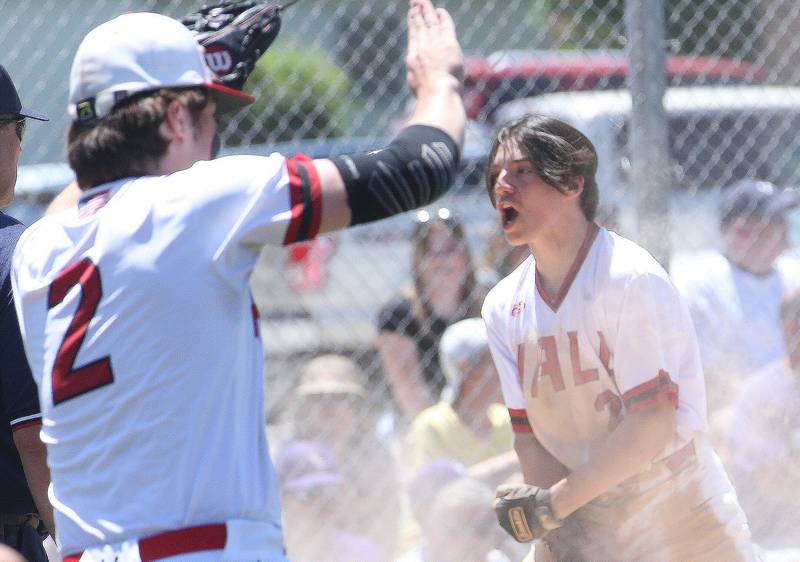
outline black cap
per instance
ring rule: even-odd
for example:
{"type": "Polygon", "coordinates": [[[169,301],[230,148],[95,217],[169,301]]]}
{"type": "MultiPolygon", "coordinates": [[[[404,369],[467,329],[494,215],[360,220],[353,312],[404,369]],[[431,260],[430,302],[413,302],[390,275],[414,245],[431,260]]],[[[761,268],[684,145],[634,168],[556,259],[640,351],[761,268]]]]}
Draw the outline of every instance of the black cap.
{"type": "Polygon", "coordinates": [[[19,96],[13,82],[6,69],[0,64],[0,114],[14,114],[42,121],[47,121],[50,119],[45,115],[22,106],[19,96]]]}
{"type": "Polygon", "coordinates": [[[720,219],[723,226],[735,217],[744,216],[767,216],[781,214],[800,205],[800,192],[793,189],[780,189],[770,182],[751,179],[744,179],[724,189],[720,213],[720,219]]]}

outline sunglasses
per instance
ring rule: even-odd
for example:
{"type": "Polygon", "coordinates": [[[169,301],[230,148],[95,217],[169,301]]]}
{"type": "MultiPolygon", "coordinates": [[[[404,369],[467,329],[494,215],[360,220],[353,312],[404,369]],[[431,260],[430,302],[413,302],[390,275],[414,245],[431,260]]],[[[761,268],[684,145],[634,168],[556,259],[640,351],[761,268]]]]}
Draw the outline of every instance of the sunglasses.
{"type": "Polygon", "coordinates": [[[22,142],[26,126],[26,121],[24,117],[20,118],[6,119],[0,119],[0,125],[4,125],[10,123],[15,123],[15,128],[16,134],[20,142],[22,142]]]}

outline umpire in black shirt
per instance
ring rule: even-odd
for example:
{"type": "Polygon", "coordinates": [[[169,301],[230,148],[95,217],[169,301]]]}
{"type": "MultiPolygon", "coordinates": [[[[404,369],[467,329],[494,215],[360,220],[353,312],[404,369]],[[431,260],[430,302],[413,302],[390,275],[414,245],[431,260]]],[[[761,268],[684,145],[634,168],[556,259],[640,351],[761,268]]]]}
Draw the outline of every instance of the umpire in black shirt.
{"type": "MultiPolygon", "coordinates": [[[[16,549],[32,562],[48,561],[42,543],[43,537],[54,530],[52,509],[47,494],[50,479],[45,446],[39,437],[41,422],[37,391],[25,355],[13,301],[9,274],[12,252],[25,226],[18,221],[0,211],[0,541],[16,549]]],[[[0,208],[5,208],[13,200],[22,140],[27,119],[48,120],[45,116],[22,106],[15,87],[5,68],[0,64],[0,208]]]]}

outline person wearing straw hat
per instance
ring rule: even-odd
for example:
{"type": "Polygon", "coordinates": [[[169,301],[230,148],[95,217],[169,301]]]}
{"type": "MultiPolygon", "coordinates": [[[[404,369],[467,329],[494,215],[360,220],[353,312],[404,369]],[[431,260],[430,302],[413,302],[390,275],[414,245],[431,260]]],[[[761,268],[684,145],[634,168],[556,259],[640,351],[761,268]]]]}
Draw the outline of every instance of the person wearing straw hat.
{"type": "Polygon", "coordinates": [[[400,503],[400,487],[397,466],[392,449],[377,436],[375,409],[378,405],[370,400],[371,395],[365,385],[366,375],[356,362],[345,356],[334,354],[324,354],[309,360],[303,367],[299,384],[296,388],[292,402],[293,418],[293,438],[323,443],[331,450],[338,464],[343,481],[338,494],[348,507],[342,515],[342,526],[367,538],[379,549],[382,559],[393,559],[398,546],[400,503]]]}

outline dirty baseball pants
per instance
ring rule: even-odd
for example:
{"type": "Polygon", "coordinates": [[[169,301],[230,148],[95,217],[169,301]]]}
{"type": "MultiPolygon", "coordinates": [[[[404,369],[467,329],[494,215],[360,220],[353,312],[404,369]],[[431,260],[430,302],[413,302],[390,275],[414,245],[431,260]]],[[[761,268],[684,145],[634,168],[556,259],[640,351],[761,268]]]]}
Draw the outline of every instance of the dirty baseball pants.
{"type": "MultiPolygon", "coordinates": [[[[628,480],[576,511],[561,528],[551,533],[535,547],[535,562],[598,560],[668,562],[682,560],[697,562],[748,562],[758,560],[756,547],[752,544],[746,518],[737,501],[734,490],[719,460],[704,437],[697,438],[664,460],[654,463],[650,469],[628,480]]],[[[525,561],[534,560],[533,549],[525,561]]]]}

